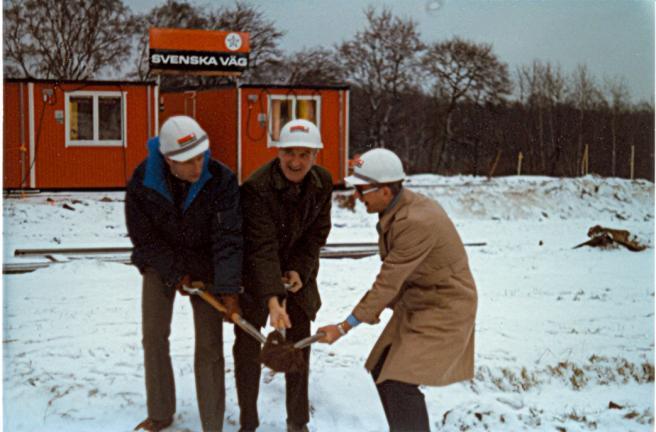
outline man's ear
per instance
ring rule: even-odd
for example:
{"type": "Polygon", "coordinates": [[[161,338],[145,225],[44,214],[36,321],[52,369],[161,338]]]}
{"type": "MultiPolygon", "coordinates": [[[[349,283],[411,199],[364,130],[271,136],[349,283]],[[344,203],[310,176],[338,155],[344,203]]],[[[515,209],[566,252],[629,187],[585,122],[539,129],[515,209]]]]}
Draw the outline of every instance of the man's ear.
{"type": "Polygon", "coordinates": [[[173,160],[166,156],[164,156],[164,158],[168,166],[171,167],[173,163],[173,160]]]}

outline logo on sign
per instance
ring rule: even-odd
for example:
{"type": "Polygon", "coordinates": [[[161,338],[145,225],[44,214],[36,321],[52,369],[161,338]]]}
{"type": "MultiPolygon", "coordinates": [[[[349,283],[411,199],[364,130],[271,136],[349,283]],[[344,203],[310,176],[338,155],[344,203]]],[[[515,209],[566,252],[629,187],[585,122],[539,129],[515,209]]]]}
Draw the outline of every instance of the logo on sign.
{"type": "Polygon", "coordinates": [[[226,36],[225,40],[225,44],[227,48],[231,51],[235,51],[241,48],[242,44],[242,40],[240,35],[236,33],[230,33],[226,36]]]}

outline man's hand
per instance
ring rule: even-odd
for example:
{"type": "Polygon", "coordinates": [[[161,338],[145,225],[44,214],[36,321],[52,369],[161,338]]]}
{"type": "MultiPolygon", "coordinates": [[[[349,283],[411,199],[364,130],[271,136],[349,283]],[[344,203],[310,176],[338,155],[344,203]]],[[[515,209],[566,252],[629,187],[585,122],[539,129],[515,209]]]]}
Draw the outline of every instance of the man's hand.
{"type": "Polygon", "coordinates": [[[277,328],[291,328],[291,322],[289,317],[286,311],[284,301],[282,305],[281,305],[276,296],[272,296],[268,301],[268,305],[270,318],[270,323],[272,327],[277,328]]]}
{"type": "Polygon", "coordinates": [[[325,336],[318,341],[321,343],[325,343],[332,344],[342,337],[342,333],[339,330],[338,325],[327,325],[329,326],[320,327],[317,332],[324,332],[325,336]]]}
{"type": "Polygon", "coordinates": [[[175,285],[175,289],[182,295],[184,296],[188,296],[190,294],[184,290],[182,286],[191,286],[191,279],[190,275],[187,274],[182,277],[179,282],[175,285]]]}
{"type": "Polygon", "coordinates": [[[285,272],[282,278],[283,283],[286,285],[286,289],[291,292],[294,293],[298,292],[303,286],[299,273],[295,271],[291,270],[285,272]]]}
{"type": "Polygon", "coordinates": [[[223,317],[227,321],[233,321],[232,317],[235,314],[242,315],[239,303],[239,298],[238,294],[221,294],[220,299],[223,304],[227,310],[223,317]]]}

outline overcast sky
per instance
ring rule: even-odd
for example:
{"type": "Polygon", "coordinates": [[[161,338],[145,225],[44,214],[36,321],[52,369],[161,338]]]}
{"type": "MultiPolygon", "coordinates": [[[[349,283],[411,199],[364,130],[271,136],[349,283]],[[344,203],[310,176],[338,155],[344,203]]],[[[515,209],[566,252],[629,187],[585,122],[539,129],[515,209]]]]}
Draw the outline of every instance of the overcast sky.
{"type": "MultiPolygon", "coordinates": [[[[413,19],[418,23],[422,38],[426,42],[440,41],[456,35],[477,42],[491,43],[499,58],[509,64],[512,73],[520,65],[529,64],[535,59],[560,64],[564,72],[570,73],[580,64],[585,64],[601,83],[605,77],[624,77],[634,100],[654,101],[654,0],[383,0],[250,0],[246,3],[254,4],[286,34],[282,41],[282,48],[287,51],[295,51],[305,47],[330,46],[350,38],[366,24],[363,11],[368,4],[378,7],[386,6],[399,16],[413,19]]],[[[138,12],[145,12],[164,0],[134,0],[128,3],[138,12]]],[[[235,4],[233,0],[195,1],[197,5],[235,4]]]]}

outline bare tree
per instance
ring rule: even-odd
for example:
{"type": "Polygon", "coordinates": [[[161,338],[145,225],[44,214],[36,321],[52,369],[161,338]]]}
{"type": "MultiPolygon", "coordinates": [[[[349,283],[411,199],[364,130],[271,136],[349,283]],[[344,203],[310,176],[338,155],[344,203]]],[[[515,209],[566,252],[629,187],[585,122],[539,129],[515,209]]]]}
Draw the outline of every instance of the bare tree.
{"type": "Polygon", "coordinates": [[[267,66],[266,79],[268,83],[299,85],[313,85],[317,84],[328,85],[341,84],[345,82],[345,72],[338,58],[336,51],[321,47],[315,47],[284,55],[278,60],[269,62],[267,66]]]}
{"type": "Polygon", "coordinates": [[[122,0],[10,0],[4,3],[4,45],[5,71],[10,74],[20,70],[23,76],[31,78],[81,80],[92,78],[105,69],[118,70],[131,53],[131,41],[135,27],[135,19],[122,0]]]}
{"type": "Polygon", "coordinates": [[[286,71],[286,78],[284,82],[290,84],[339,84],[344,82],[345,78],[345,72],[337,57],[337,53],[333,50],[317,47],[319,48],[306,49],[286,56],[282,62],[286,71]]]}
{"type": "Polygon", "coordinates": [[[249,33],[250,50],[249,59],[249,69],[243,74],[243,79],[251,82],[255,82],[266,78],[266,70],[268,65],[279,60],[282,54],[278,46],[284,32],[277,29],[274,22],[266,19],[262,11],[255,6],[249,5],[243,1],[237,1],[233,7],[221,7],[211,12],[209,19],[211,29],[240,31],[249,33]]]}
{"type": "Polygon", "coordinates": [[[431,163],[433,172],[439,170],[449,155],[449,145],[453,138],[452,121],[454,113],[459,103],[463,102],[496,104],[502,101],[504,97],[510,93],[511,87],[507,66],[498,59],[492,50],[492,45],[483,43],[479,44],[456,37],[448,41],[435,43],[429,46],[422,60],[424,71],[431,82],[433,95],[444,108],[443,119],[441,129],[441,148],[438,149],[438,141],[434,142],[431,154],[431,163]]]}
{"type": "MultiPolygon", "coordinates": [[[[535,60],[530,66],[521,66],[517,71],[520,99],[531,112],[537,112],[538,145],[537,150],[537,157],[542,174],[548,172],[547,160],[550,160],[552,173],[562,152],[562,134],[555,130],[560,123],[556,118],[559,112],[558,106],[564,102],[566,86],[565,78],[561,70],[560,66],[535,60]],[[548,122],[550,146],[546,145],[547,137],[546,124],[548,122]]],[[[528,132],[529,142],[533,142],[530,122],[524,122],[524,127],[528,132]]]]}
{"type": "Polygon", "coordinates": [[[417,76],[418,56],[424,48],[415,22],[409,19],[404,19],[394,16],[389,9],[384,9],[378,14],[374,8],[370,7],[365,12],[367,23],[366,28],[357,32],[353,39],[342,43],[339,47],[340,56],[348,79],[362,90],[367,101],[367,113],[360,113],[367,116],[367,132],[366,147],[389,147],[392,129],[393,113],[402,94],[416,86],[417,76]]]}
{"type": "Polygon", "coordinates": [[[205,28],[209,27],[208,20],[203,14],[202,10],[184,1],[168,0],[161,6],[156,6],[147,13],[139,17],[139,36],[137,65],[136,69],[132,74],[141,80],[152,78],[149,69],[149,28],[153,27],[170,28],[183,28],[196,29],[205,28]]]}
{"type": "Polygon", "coordinates": [[[604,88],[611,117],[611,175],[616,177],[617,171],[617,151],[619,123],[622,115],[628,110],[630,101],[630,96],[626,82],[623,78],[619,77],[605,79],[604,88]]]}
{"type": "Polygon", "coordinates": [[[568,94],[568,101],[575,107],[578,112],[578,124],[576,154],[575,160],[573,162],[575,167],[572,171],[579,175],[584,174],[580,168],[580,162],[583,155],[585,130],[586,113],[589,112],[601,102],[601,94],[594,78],[590,73],[586,65],[579,65],[572,74],[568,94]]]}

